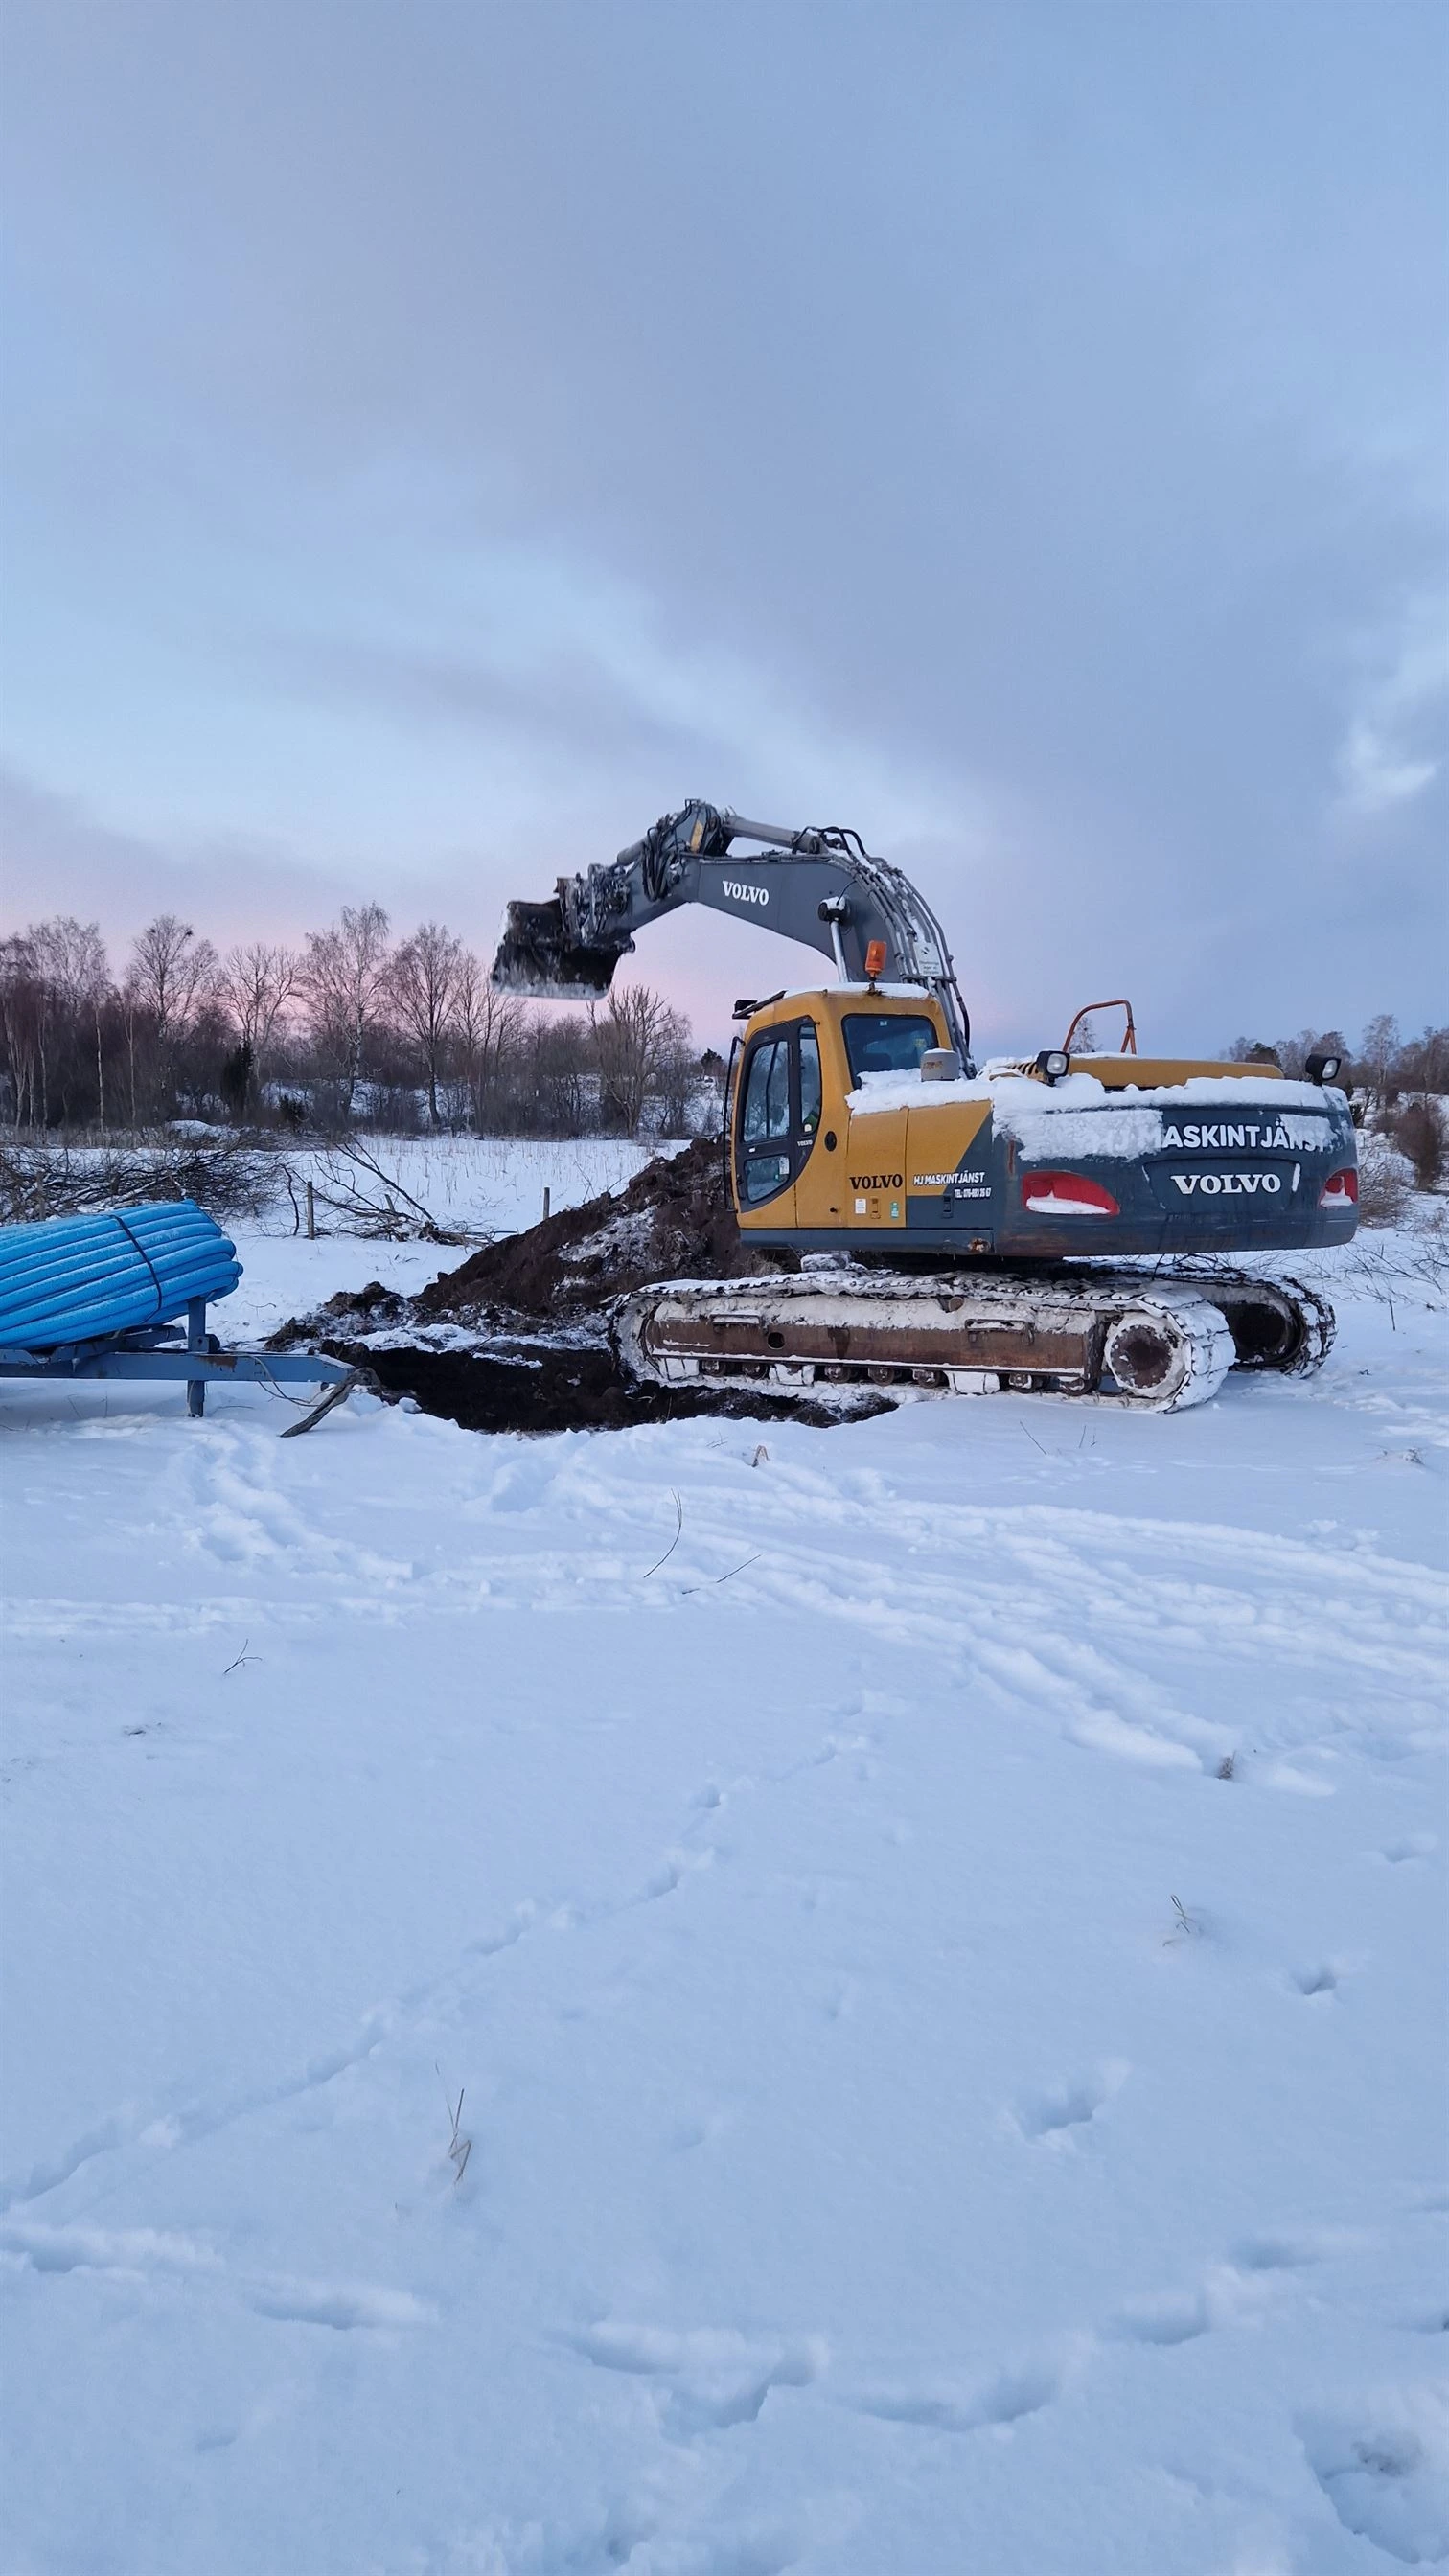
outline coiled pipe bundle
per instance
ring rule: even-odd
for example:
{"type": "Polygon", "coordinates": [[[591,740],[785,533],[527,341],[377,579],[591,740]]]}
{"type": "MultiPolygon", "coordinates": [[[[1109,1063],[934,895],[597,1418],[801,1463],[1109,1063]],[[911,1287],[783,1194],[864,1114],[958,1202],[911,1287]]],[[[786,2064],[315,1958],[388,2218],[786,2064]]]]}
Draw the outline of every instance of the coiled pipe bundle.
{"type": "Polygon", "coordinates": [[[0,1227],[0,1347],[39,1352],[170,1323],[183,1317],[191,1300],[213,1301],[234,1291],[242,1275],[233,1244],[194,1202],[184,1199],[122,1210],[0,1227]]]}

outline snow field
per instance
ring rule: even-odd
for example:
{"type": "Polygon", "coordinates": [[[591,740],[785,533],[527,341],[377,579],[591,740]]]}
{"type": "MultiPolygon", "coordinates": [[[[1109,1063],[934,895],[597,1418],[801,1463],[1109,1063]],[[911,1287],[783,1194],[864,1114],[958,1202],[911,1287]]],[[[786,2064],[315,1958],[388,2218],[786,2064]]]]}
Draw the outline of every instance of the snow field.
{"type": "MultiPolygon", "coordinates": [[[[562,1140],[433,1135],[408,1138],[365,1134],[355,1143],[448,1229],[515,1232],[539,1221],[544,1188],[550,1188],[555,1211],[627,1183],[658,1153],[678,1150],[677,1145],[595,1137],[562,1140]]],[[[341,1159],[317,1147],[281,1155],[300,1181],[312,1175],[319,1191],[326,1187],[329,1169],[342,1169],[341,1159]]],[[[286,1232],[294,1216],[284,1192],[267,1223],[271,1232],[286,1232]]],[[[319,1224],[337,1234],[346,1234],[345,1218],[319,1209],[319,1224]]],[[[377,1196],[365,1171],[359,1171],[356,1187],[377,1196]]],[[[450,1256],[445,1248],[439,1260],[465,1258],[465,1250],[450,1256]]]]}
{"type": "MultiPolygon", "coordinates": [[[[293,1444],[263,1390],[216,1390],[199,1425],[162,1389],[7,1393],[6,2125],[0,2271],[6,2299],[8,2576],[607,2576],[1370,2576],[1449,2557],[1444,2135],[1444,1313],[1425,1281],[1346,1302],[1327,1369],[1301,1386],[1236,1379],[1199,1411],[1159,1420],[1011,1396],[923,1405],[831,1431],[715,1420],[526,1442],[357,1401],[293,1444]]],[[[277,1243],[256,1293],[299,1310],[320,1245],[277,1243]]],[[[411,1285],[449,1255],[367,1244],[365,1275],[411,1285]]]]}

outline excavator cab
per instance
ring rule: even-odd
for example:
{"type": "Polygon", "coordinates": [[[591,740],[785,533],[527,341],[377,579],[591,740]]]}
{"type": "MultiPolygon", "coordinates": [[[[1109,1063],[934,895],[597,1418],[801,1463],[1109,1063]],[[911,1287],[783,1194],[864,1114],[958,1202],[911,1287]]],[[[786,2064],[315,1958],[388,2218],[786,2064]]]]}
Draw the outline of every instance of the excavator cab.
{"type": "Polygon", "coordinates": [[[905,1202],[904,1171],[883,1194],[873,1183],[890,1174],[863,1174],[849,1148],[853,1125],[852,1096],[920,1076],[925,1060],[936,1056],[959,1068],[939,1005],[920,994],[887,995],[872,987],[843,987],[778,997],[751,1017],[739,1055],[728,1106],[734,1200],[742,1231],[775,1242],[796,1230],[808,1241],[874,1221],[901,1223],[905,1202]]]}

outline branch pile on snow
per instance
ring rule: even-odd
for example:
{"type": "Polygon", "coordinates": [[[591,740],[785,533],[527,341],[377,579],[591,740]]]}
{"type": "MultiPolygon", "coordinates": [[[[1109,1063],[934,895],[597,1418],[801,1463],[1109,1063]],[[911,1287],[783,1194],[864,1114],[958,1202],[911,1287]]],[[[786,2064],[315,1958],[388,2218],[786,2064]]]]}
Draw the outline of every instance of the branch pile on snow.
{"type": "MultiPolygon", "coordinates": [[[[395,1242],[418,1241],[461,1247],[478,1240],[477,1233],[443,1226],[421,1200],[405,1186],[397,1171],[386,1167],[368,1145],[355,1141],[331,1148],[319,1156],[311,1168],[315,1206],[341,1219],[340,1231],[360,1238],[395,1242]]],[[[295,1176],[287,1170],[288,1186],[295,1189],[295,1176]]]]}
{"type": "Polygon", "coordinates": [[[25,1223],[159,1201],[189,1199],[216,1217],[261,1215],[281,1193],[281,1169],[274,1154],[227,1142],[211,1145],[189,1140],[172,1145],[95,1150],[31,1145],[0,1147],[0,1223],[25,1223]]]}

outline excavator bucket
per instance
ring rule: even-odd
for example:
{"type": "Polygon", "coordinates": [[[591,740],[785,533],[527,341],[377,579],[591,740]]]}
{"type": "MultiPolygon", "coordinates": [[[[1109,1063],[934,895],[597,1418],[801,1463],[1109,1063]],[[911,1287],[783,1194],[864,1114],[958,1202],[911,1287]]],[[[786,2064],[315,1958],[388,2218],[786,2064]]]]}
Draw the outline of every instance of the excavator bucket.
{"type": "Polygon", "coordinates": [[[503,929],[491,972],[492,986],[530,998],[574,1001],[607,995],[622,949],[581,946],[570,940],[558,898],[539,903],[511,902],[506,909],[503,929]]]}

